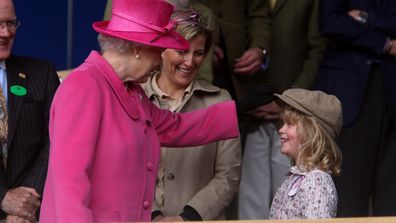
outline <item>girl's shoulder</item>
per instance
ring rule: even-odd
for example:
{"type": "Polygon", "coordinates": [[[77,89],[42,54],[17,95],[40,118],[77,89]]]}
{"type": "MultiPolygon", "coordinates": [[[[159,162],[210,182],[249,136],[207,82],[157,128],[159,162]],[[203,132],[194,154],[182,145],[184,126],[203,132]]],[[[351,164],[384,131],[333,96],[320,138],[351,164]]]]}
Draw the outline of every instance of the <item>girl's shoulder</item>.
{"type": "Polygon", "coordinates": [[[333,181],[332,179],[332,175],[328,172],[319,169],[316,169],[306,172],[305,177],[304,177],[306,181],[310,180],[315,181],[333,181]]]}
{"type": "Polygon", "coordinates": [[[310,171],[305,175],[302,183],[301,184],[301,188],[307,190],[305,191],[317,190],[315,191],[322,190],[329,191],[334,190],[335,190],[335,186],[332,177],[330,173],[317,169],[310,171]]]}
{"type": "Polygon", "coordinates": [[[331,179],[331,173],[326,171],[324,171],[320,169],[313,169],[315,170],[308,171],[306,175],[309,176],[314,177],[312,176],[317,176],[330,177],[331,179]]]}
{"type": "Polygon", "coordinates": [[[316,187],[334,187],[334,185],[332,177],[330,173],[319,169],[316,169],[308,171],[304,170],[301,168],[294,166],[291,170],[291,175],[289,179],[291,186],[288,188],[290,189],[295,193],[300,190],[303,189],[309,190],[316,187]]]}

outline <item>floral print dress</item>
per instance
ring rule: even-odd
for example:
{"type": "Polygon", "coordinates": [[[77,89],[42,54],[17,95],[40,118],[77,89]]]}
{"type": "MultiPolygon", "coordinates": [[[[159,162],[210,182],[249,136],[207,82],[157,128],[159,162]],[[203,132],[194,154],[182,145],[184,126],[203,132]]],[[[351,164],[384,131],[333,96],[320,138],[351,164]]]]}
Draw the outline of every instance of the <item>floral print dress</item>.
{"type": "Polygon", "coordinates": [[[274,197],[270,212],[270,219],[306,219],[331,218],[336,216],[337,204],[338,197],[337,196],[337,192],[334,183],[330,174],[321,170],[317,169],[310,171],[303,171],[300,167],[294,166],[290,170],[291,174],[287,180],[280,187],[274,197]]]}

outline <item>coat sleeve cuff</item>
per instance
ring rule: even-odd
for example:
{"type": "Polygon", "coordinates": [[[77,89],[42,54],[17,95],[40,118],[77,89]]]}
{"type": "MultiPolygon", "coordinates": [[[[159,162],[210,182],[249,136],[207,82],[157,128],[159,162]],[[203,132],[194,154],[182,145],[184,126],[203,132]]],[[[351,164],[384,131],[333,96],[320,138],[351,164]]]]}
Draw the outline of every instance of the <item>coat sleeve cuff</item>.
{"type": "Polygon", "coordinates": [[[152,220],[156,218],[157,216],[162,215],[162,212],[158,210],[156,210],[151,213],[151,218],[152,220]]]}
{"type": "Polygon", "coordinates": [[[202,218],[198,212],[192,207],[188,205],[186,205],[183,210],[183,212],[179,215],[186,221],[202,221],[202,218]]]}

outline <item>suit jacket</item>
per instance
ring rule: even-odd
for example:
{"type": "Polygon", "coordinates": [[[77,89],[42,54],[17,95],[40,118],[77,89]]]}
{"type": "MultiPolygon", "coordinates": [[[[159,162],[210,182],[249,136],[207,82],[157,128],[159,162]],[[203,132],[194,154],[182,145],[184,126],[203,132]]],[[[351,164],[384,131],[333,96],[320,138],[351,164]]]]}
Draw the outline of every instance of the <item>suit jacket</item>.
{"type": "Polygon", "coordinates": [[[327,48],[316,79],[315,88],[337,96],[341,101],[343,106],[344,126],[349,126],[354,123],[359,113],[361,104],[365,93],[366,84],[368,84],[369,74],[373,66],[378,66],[384,76],[385,89],[389,106],[392,114],[396,114],[396,59],[384,53],[383,52],[387,38],[396,39],[396,0],[324,0],[320,2],[320,27],[322,35],[328,37],[331,41],[327,48]],[[346,14],[351,9],[359,9],[368,12],[368,19],[367,24],[361,24],[346,14]]]}
{"type": "MultiPolygon", "coordinates": [[[[42,60],[25,57],[12,56],[6,60],[8,88],[8,113],[9,117],[8,122],[8,150],[7,169],[0,165],[0,198],[2,200],[8,190],[16,187],[23,186],[35,188],[42,195],[47,169],[49,140],[48,129],[49,111],[53,96],[59,84],[59,80],[56,71],[50,63],[42,60]],[[27,91],[26,95],[19,96],[14,94],[10,91],[11,87],[17,85],[24,87],[27,91]]],[[[5,213],[1,212],[1,218],[5,217],[5,213]]]]}
{"type": "MultiPolygon", "coordinates": [[[[245,50],[253,47],[268,48],[269,44],[268,40],[269,34],[264,27],[269,26],[269,20],[265,17],[266,13],[264,5],[264,1],[260,0],[190,0],[204,5],[211,9],[217,18],[220,31],[220,36],[224,41],[224,45],[226,57],[228,60],[231,71],[233,68],[234,60],[242,56],[245,50]]],[[[250,87],[259,83],[262,82],[261,75],[259,74],[248,77],[243,77],[240,75],[232,75],[232,83],[237,97],[244,95],[250,87]]]]}
{"type": "MultiPolygon", "coordinates": [[[[173,216],[178,215],[183,212],[183,207],[188,205],[194,208],[199,214],[203,220],[210,220],[225,219],[225,209],[231,202],[238,190],[241,172],[241,146],[239,138],[235,138],[211,143],[202,146],[179,149],[163,147],[161,150],[161,157],[155,193],[155,202],[153,206],[153,210],[160,210],[166,216],[173,216]]],[[[183,113],[200,109],[205,108],[213,104],[230,100],[231,98],[227,91],[206,83],[203,81],[195,80],[190,94],[183,100],[182,105],[175,111],[183,113]]],[[[145,92],[149,96],[150,100],[158,106],[162,105],[159,96],[152,87],[152,77],[144,85],[145,92]]]]}
{"type": "Polygon", "coordinates": [[[191,0],[192,2],[196,2],[204,5],[211,9],[218,19],[219,24],[222,35],[223,35],[227,51],[228,59],[232,61],[241,56],[244,51],[248,48],[257,47],[261,47],[266,48],[268,45],[265,38],[267,34],[262,28],[267,21],[264,17],[265,11],[263,1],[259,0],[191,0]]]}
{"type": "Polygon", "coordinates": [[[272,10],[267,0],[265,5],[269,12],[268,16],[271,22],[271,26],[267,28],[266,32],[270,32],[269,59],[269,66],[263,75],[265,83],[275,86],[281,92],[291,87],[298,87],[308,89],[312,87],[316,74],[326,46],[326,40],[320,36],[318,24],[318,12],[319,0],[277,0],[272,10]]]}

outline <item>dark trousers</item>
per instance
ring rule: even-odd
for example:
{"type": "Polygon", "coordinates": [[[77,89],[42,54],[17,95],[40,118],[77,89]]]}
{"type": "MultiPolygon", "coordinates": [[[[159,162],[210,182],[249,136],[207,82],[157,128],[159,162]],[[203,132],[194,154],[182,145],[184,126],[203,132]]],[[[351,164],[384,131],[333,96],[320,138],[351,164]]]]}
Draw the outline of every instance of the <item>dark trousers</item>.
{"type": "Polygon", "coordinates": [[[387,105],[386,96],[384,92],[384,78],[380,71],[377,67],[373,67],[368,84],[366,88],[366,94],[362,104],[359,116],[355,123],[350,127],[343,129],[338,139],[338,143],[342,151],[343,157],[342,176],[334,178],[338,193],[338,211],[337,215],[341,217],[366,216],[371,215],[381,216],[396,215],[396,131],[395,126],[396,120],[392,118],[387,105]]]}

